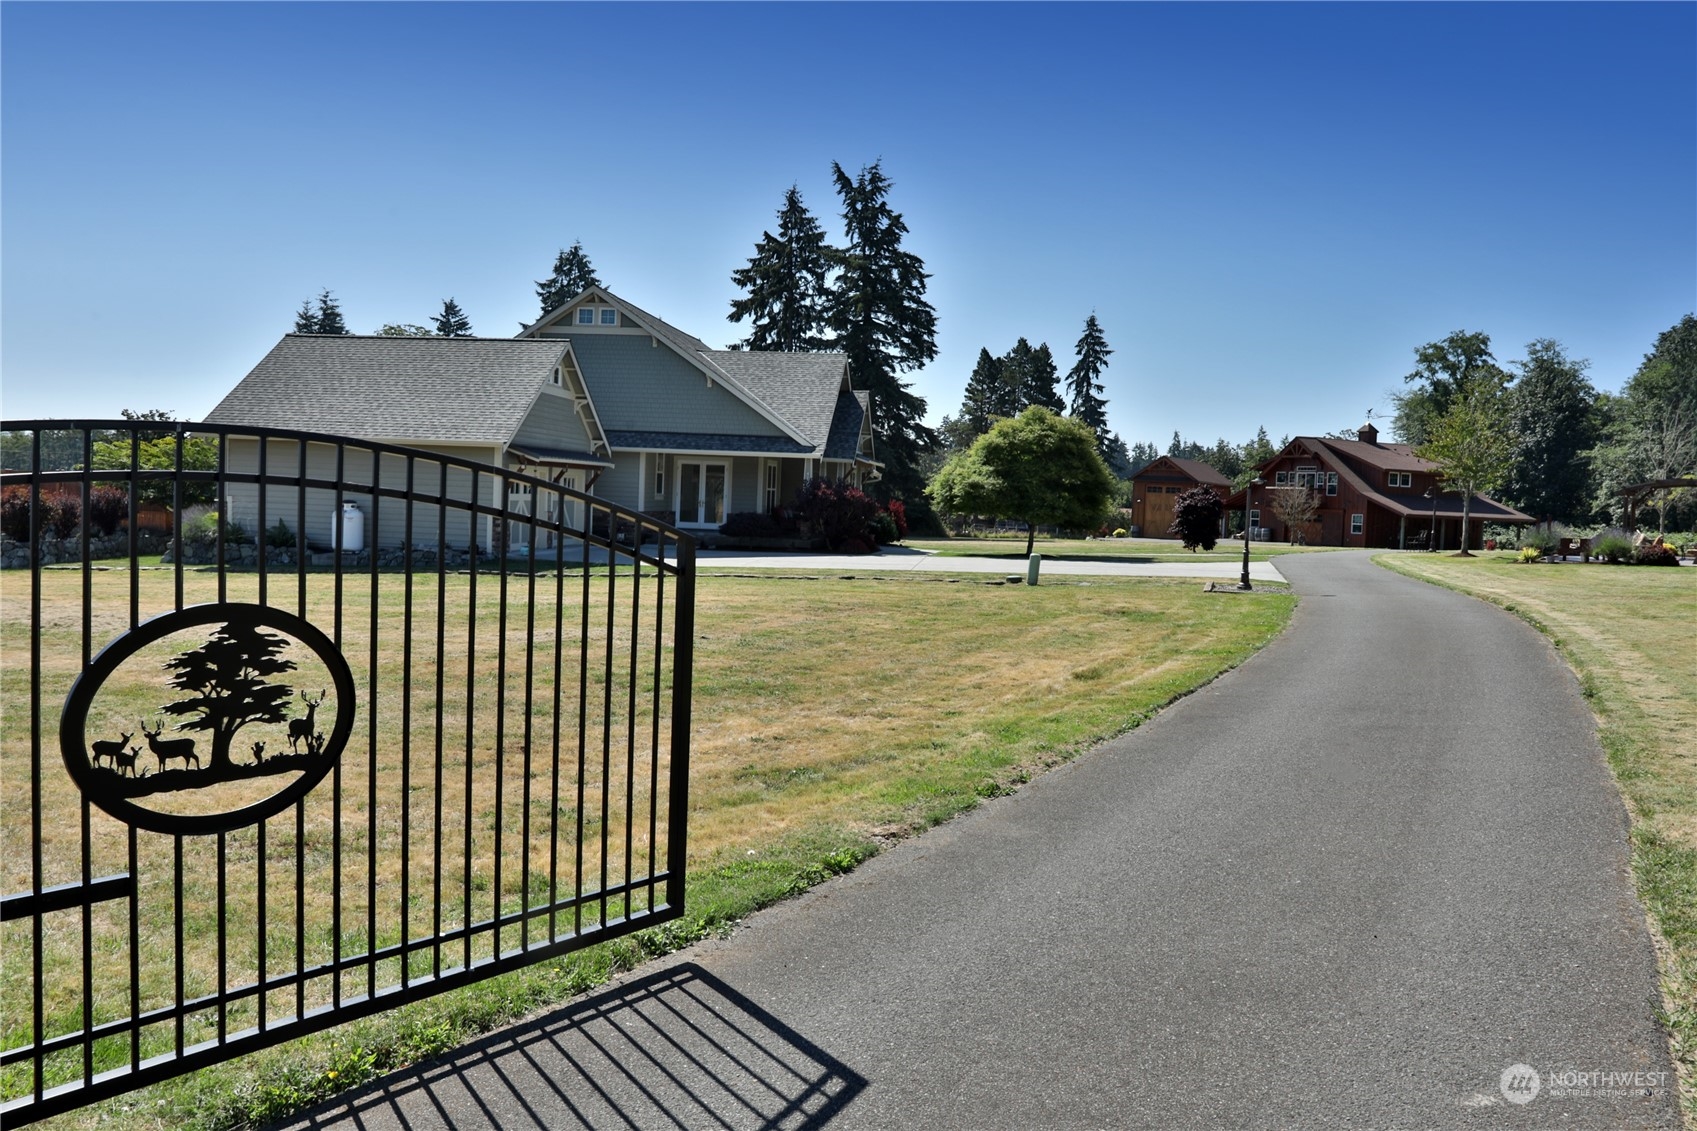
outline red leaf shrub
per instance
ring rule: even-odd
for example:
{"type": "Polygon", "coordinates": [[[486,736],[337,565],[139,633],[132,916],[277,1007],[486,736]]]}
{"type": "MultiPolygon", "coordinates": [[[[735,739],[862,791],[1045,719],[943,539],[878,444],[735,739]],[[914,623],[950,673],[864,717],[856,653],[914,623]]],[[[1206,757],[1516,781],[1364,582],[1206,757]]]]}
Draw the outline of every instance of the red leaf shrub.
{"type": "Polygon", "coordinates": [[[830,551],[867,552],[873,541],[872,523],[879,510],[877,503],[858,488],[842,480],[832,480],[816,477],[804,484],[797,492],[794,507],[796,517],[811,534],[822,539],[830,551]],[[858,541],[863,548],[858,551],[847,550],[850,540],[858,541]]]}
{"type": "Polygon", "coordinates": [[[893,520],[895,524],[897,534],[896,541],[903,541],[908,537],[909,528],[905,504],[899,499],[892,499],[885,509],[893,520]]]}

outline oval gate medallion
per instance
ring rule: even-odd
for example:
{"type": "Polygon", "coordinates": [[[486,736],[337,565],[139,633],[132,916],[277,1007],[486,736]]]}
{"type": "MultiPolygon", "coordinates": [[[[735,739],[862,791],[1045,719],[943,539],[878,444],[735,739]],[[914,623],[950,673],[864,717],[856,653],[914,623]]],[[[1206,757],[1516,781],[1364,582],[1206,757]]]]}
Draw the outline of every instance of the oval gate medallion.
{"type": "Polygon", "coordinates": [[[352,672],[331,640],[306,620],[278,608],[244,604],[199,605],[152,618],[111,642],[75,681],[65,701],[60,727],[61,754],[70,775],[90,803],[129,825],[167,834],[211,834],[257,823],[302,799],[336,763],[352,731],[355,699],[352,672]]]}

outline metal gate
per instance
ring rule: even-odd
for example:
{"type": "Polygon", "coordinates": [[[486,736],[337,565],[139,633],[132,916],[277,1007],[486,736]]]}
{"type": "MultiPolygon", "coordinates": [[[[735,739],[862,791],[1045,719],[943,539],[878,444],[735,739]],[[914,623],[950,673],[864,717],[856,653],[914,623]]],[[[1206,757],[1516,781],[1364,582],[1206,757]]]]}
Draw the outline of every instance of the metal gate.
{"type": "Polygon", "coordinates": [[[0,1116],[14,1126],[681,915],[683,906],[694,579],[694,542],[673,527],[541,479],[430,452],[298,432],[128,421],[5,422],[0,520],[0,707],[0,945],[0,1116]]]}

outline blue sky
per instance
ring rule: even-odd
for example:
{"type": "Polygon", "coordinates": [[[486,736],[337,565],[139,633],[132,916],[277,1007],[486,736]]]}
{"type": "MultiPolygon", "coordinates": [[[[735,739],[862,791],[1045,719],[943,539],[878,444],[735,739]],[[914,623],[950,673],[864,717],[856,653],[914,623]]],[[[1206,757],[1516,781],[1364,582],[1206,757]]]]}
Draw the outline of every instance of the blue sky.
{"type": "Polygon", "coordinates": [[[842,234],[829,168],[882,160],[939,313],[938,358],[912,378],[936,422],[956,410],[980,347],[1002,354],[1021,336],[1049,343],[1065,371],[1086,316],[1096,312],[1115,351],[1107,376],[1110,422],[1128,442],[1317,433],[1358,424],[1369,406],[1386,412],[1418,345],[1462,328],[1488,332],[1505,363],[1535,337],[1559,338],[1604,390],[1620,387],[1660,332],[1697,307],[1697,4],[942,4],[5,4],[0,9],[0,401],[6,417],[95,415],[157,407],[198,419],[288,330],[301,300],[330,287],[356,333],[427,318],[453,295],[481,334],[507,336],[538,313],[533,289],[559,249],[579,239],[614,292],[716,345],[743,336],[725,317],[742,266],[793,182],[834,239],[842,234]]]}

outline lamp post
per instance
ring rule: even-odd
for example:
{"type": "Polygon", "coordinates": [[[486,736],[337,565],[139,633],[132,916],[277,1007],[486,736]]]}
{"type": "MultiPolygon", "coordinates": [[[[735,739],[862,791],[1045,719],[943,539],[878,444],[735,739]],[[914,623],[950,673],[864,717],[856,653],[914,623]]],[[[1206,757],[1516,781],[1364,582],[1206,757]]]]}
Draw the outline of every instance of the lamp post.
{"type": "Polygon", "coordinates": [[[1253,487],[1264,485],[1264,480],[1258,475],[1245,485],[1244,521],[1243,532],[1244,547],[1239,589],[1245,591],[1252,590],[1249,572],[1249,556],[1251,535],[1250,520],[1250,505],[1253,487]]]}
{"type": "Polygon", "coordinates": [[[1434,487],[1428,487],[1423,495],[1432,501],[1432,514],[1428,540],[1428,552],[1436,552],[1435,531],[1435,522],[1437,499],[1437,493],[1434,487]]]}

